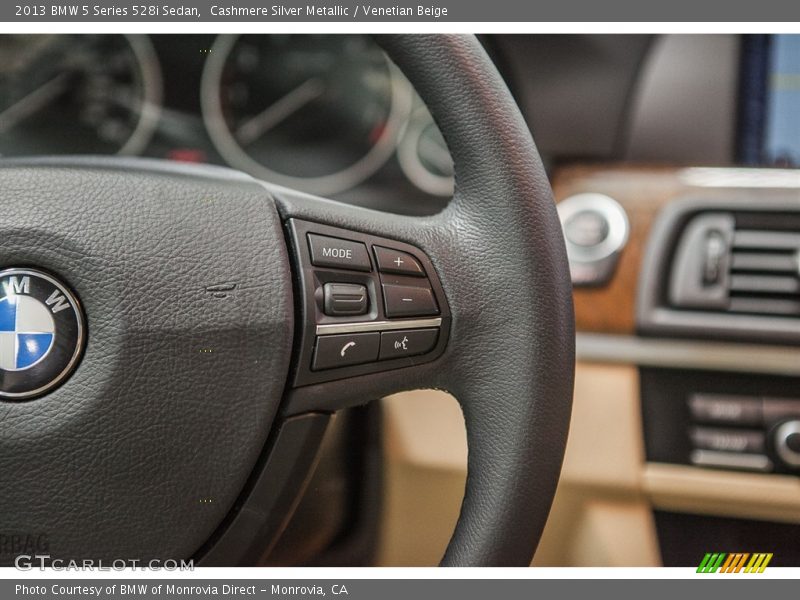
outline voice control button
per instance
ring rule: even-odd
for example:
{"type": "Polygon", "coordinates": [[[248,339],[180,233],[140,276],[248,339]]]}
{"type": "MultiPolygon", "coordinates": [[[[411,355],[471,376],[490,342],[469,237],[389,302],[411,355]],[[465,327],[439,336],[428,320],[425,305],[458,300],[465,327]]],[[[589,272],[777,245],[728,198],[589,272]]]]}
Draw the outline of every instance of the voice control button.
{"type": "Polygon", "coordinates": [[[424,354],[434,349],[438,338],[438,329],[416,329],[414,330],[406,330],[385,332],[381,333],[380,353],[379,360],[384,360],[417,355],[424,354]]]}

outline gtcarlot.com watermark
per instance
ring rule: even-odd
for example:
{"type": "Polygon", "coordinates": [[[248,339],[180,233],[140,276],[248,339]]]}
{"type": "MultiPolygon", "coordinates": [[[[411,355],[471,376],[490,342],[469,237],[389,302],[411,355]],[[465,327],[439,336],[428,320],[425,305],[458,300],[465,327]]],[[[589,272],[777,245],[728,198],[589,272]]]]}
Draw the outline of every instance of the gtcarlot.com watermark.
{"type": "Polygon", "coordinates": [[[53,558],[47,554],[41,554],[27,555],[23,554],[16,557],[14,561],[15,568],[22,571],[39,570],[70,571],[123,571],[129,569],[148,571],[194,571],[194,560],[156,559],[148,560],[130,559],[100,560],[86,559],[78,560],[53,558]]]}

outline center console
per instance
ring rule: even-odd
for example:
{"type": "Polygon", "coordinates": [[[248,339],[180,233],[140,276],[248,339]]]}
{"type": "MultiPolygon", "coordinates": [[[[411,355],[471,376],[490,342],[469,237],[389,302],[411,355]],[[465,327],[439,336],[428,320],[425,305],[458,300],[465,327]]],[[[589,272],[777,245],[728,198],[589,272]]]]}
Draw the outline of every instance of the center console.
{"type": "MultiPolygon", "coordinates": [[[[700,168],[575,167],[562,170],[554,188],[561,201],[594,193],[614,200],[625,212],[628,224],[627,243],[591,273],[595,279],[581,278],[574,289],[579,364],[599,364],[610,377],[611,366],[632,367],[637,383],[641,457],[628,485],[642,492],[657,538],[657,546],[664,566],[696,566],[700,544],[723,551],[774,551],[786,565],[798,558],[770,540],[788,539],[800,530],[800,209],[800,172],[786,169],[700,168]]],[[[568,236],[574,244],[598,241],[583,233],[609,230],[595,225],[596,217],[578,222],[568,236]]],[[[585,264],[574,264],[572,273],[584,276],[589,270],[585,264]]],[[[569,254],[572,261],[585,260],[585,252],[569,254]]],[[[604,431],[605,436],[623,435],[620,431],[604,431]]]]}
{"type": "Polygon", "coordinates": [[[764,473],[800,473],[800,378],[745,374],[641,368],[640,380],[646,457],[648,461],[764,473]]]}

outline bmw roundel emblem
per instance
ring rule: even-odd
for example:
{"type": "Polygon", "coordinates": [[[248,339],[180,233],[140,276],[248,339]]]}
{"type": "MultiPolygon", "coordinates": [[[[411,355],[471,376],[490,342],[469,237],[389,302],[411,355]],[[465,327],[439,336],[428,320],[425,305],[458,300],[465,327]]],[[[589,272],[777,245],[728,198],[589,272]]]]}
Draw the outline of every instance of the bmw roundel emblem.
{"type": "Polygon", "coordinates": [[[15,400],[28,399],[45,393],[64,381],[77,364],[85,341],[85,325],[80,305],[70,290],[50,275],[33,269],[10,268],[0,271],[0,398],[15,400]]]}

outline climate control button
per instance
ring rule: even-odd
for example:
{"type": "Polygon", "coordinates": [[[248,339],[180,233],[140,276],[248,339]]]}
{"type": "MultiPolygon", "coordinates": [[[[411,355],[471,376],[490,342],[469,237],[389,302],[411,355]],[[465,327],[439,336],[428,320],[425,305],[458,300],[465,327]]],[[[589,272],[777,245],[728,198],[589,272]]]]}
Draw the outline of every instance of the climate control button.
{"type": "Polygon", "coordinates": [[[777,427],[774,434],[774,441],[776,453],[785,465],[793,469],[800,468],[800,420],[791,420],[784,423],[777,427]]]}

